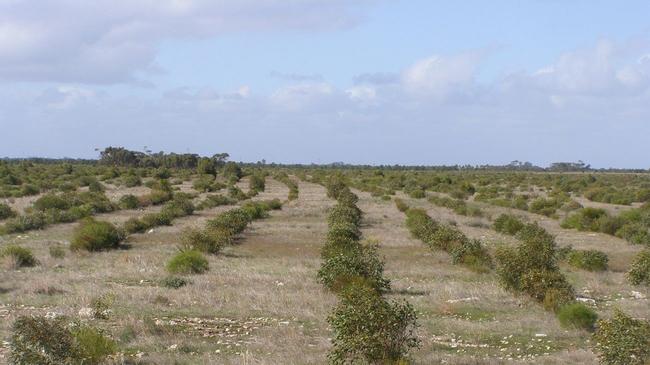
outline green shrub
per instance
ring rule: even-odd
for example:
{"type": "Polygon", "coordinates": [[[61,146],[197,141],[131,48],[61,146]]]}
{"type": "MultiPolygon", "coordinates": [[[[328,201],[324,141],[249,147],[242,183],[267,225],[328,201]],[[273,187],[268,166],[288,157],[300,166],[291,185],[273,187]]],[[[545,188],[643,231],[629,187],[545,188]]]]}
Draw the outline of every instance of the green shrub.
{"type": "Polygon", "coordinates": [[[0,203],[0,220],[11,218],[15,217],[17,214],[9,205],[2,203],[0,203]]]}
{"type": "Polygon", "coordinates": [[[50,319],[43,317],[32,317],[22,316],[17,318],[13,325],[10,346],[11,352],[9,356],[9,362],[13,364],[37,364],[42,365],[81,364],[96,365],[101,363],[107,356],[117,352],[117,347],[113,340],[106,337],[97,329],[78,323],[68,323],[64,318],[50,319]]]}
{"type": "Polygon", "coordinates": [[[122,184],[127,187],[133,187],[140,186],[142,185],[142,181],[139,176],[133,175],[126,175],[121,178],[122,180],[122,184]]]}
{"type": "Polygon", "coordinates": [[[222,233],[221,235],[213,230],[203,230],[190,228],[184,230],[181,235],[181,244],[184,250],[194,250],[214,254],[218,254],[224,246],[225,244],[230,243],[231,238],[227,231],[222,233]]]}
{"type": "Polygon", "coordinates": [[[198,209],[206,209],[226,205],[231,205],[236,203],[236,201],[228,197],[218,194],[213,195],[209,195],[199,204],[198,209]]]}
{"type": "Polygon", "coordinates": [[[88,218],[82,222],[78,228],[74,231],[70,246],[70,250],[79,250],[83,249],[89,251],[99,251],[119,248],[118,247],[123,238],[123,237],[113,224],[109,222],[97,221],[91,218],[88,218]]]}
{"type": "Polygon", "coordinates": [[[9,362],[13,364],[36,364],[49,365],[72,364],[79,356],[79,351],[73,335],[67,327],[64,319],[49,319],[42,317],[33,317],[21,316],[16,319],[12,328],[12,335],[10,345],[11,352],[9,356],[9,362]]]}
{"type": "Polygon", "coordinates": [[[137,197],[131,194],[128,194],[121,197],[118,204],[121,209],[135,209],[139,207],[140,203],[137,197]]]}
{"type": "Polygon", "coordinates": [[[510,214],[502,214],[495,219],[493,227],[498,232],[513,235],[517,234],[525,225],[518,217],[510,214]]]}
{"type": "Polygon", "coordinates": [[[549,290],[554,289],[561,293],[566,293],[573,296],[573,289],[564,276],[559,270],[539,270],[535,269],[526,272],[521,276],[520,283],[521,291],[527,294],[531,297],[539,302],[543,302],[549,290]]]}
{"type": "Polygon", "coordinates": [[[80,364],[101,364],[106,357],[116,352],[117,350],[117,345],[113,340],[107,337],[100,331],[90,326],[80,325],[80,326],[72,328],[72,333],[75,339],[76,344],[79,350],[79,357],[81,360],[80,364]]]}
{"type": "Polygon", "coordinates": [[[250,176],[249,181],[249,189],[253,191],[262,192],[265,190],[265,177],[263,174],[259,173],[255,173],[250,176]]]}
{"type": "Polygon", "coordinates": [[[160,213],[175,218],[187,216],[193,214],[195,208],[192,202],[188,198],[175,197],[174,199],[166,203],[162,208],[160,213]]]}
{"type": "Polygon", "coordinates": [[[362,215],[361,211],[355,206],[351,205],[341,204],[339,203],[330,209],[327,218],[328,225],[333,225],[339,223],[350,223],[358,226],[361,223],[362,215]]]}
{"type": "Polygon", "coordinates": [[[161,226],[168,226],[172,224],[174,217],[161,211],[162,212],[156,213],[150,213],[143,215],[140,219],[141,223],[144,225],[145,229],[161,226]]]}
{"type": "Polygon", "coordinates": [[[88,186],[90,192],[104,192],[105,190],[104,186],[98,181],[92,181],[88,186]]]}
{"type": "Polygon", "coordinates": [[[49,253],[52,258],[55,258],[60,259],[65,257],[65,251],[62,246],[58,245],[54,245],[49,247],[49,253]]]}
{"type": "Polygon", "coordinates": [[[0,257],[3,258],[9,257],[13,261],[13,265],[17,268],[24,267],[30,267],[34,266],[38,264],[38,262],[29,249],[16,245],[11,244],[4,247],[0,250],[0,257]]]}
{"type": "Polygon", "coordinates": [[[488,272],[492,267],[492,259],[485,247],[484,248],[479,240],[471,239],[464,239],[460,245],[453,249],[451,253],[453,264],[461,264],[466,266],[474,271],[481,272],[488,272]]]}
{"type": "Polygon", "coordinates": [[[200,274],[208,271],[209,265],[207,260],[200,251],[192,250],[184,250],[186,251],[181,251],[171,258],[166,267],[169,272],[173,274],[200,274]]]}
{"type": "Polygon", "coordinates": [[[143,232],[148,228],[146,224],[141,221],[140,219],[133,217],[125,221],[123,225],[123,229],[127,234],[139,233],[143,232]]]}
{"type": "Polygon", "coordinates": [[[161,281],[162,286],[167,287],[165,288],[177,289],[187,285],[189,282],[185,279],[181,277],[173,276],[168,276],[161,281]]]}
{"type": "Polygon", "coordinates": [[[602,271],[607,270],[608,262],[608,256],[603,252],[596,250],[572,250],[567,256],[567,260],[570,265],[577,268],[582,269],[589,271],[602,271]]]}
{"type": "Polygon", "coordinates": [[[360,278],[377,291],[382,292],[390,289],[390,282],[383,277],[384,264],[379,257],[377,245],[359,245],[358,248],[350,251],[333,255],[324,261],[318,273],[318,279],[323,285],[333,291],[337,292],[343,289],[353,280],[360,278]]]}
{"type": "Polygon", "coordinates": [[[13,233],[20,233],[35,229],[41,229],[47,225],[46,216],[42,212],[34,212],[36,213],[20,215],[14,218],[9,219],[5,224],[3,231],[8,234],[13,233]]]}
{"type": "Polygon", "coordinates": [[[416,199],[421,199],[426,197],[426,195],[425,191],[421,188],[418,187],[408,192],[409,197],[416,199]]]}
{"type": "Polygon", "coordinates": [[[645,249],[638,254],[635,258],[631,265],[630,269],[627,273],[627,277],[630,282],[634,285],[643,285],[650,286],[650,249],[645,249]]]}
{"type": "Polygon", "coordinates": [[[588,330],[593,330],[596,321],[598,317],[595,311],[581,303],[573,303],[561,306],[557,312],[557,317],[563,327],[570,327],[588,330]]]}
{"type": "Polygon", "coordinates": [[[65,210],[69,208],[70,206],[67,200],[61,196],[50,193],[42,196],[36,200],[33,204],[34,209],[41,211],[46,211],[44,210],[52,209],[65,210]]]}
{"type": "Polygon", "coordinates": [[[208,229],[220,230],[229,232],[231,236],[238,234],[244,231],[250,222],[250,217],[248,213],[241,209],[232,209],[217,216],[207,222],[208,229]]]}
{"type": "Polygon", "coordinates": [[[425,242],[427,242],[439,228],[439,224],[429,217],[425,210],[421,209],[410,209],[406,211],[406,226],[409,230],[412,236],[425,242]]]}
{"type": "Polygon", "coordinates": [[[650,233],[648,227],[641,223],[637,223],[634,222],[630,223],[626,223],[615,233],[618,237],[622,238],[631,243],[636,244],[650,245],[650,233]]]}
{"type": "Polygon", "coordinates": [[[416,321],[416,314],[411,305],[406,302],[389,302],[382,298],[374,289],[360,283],[350,285],[340,293],[341,299],[331,315],[326,318],[334,333],[332,341],[333,347],[328,357],[333,364],[355,363],[364,362],[373,364],[390,363],[397,363],[406,359],[410,350],[419,346],[419,341],[415,335],[416,321]]]}
{"type": "Polygon", "coordinates": [[[600,231],[601,220],[608,218],[607,212],[604,209],[587,207],[578,210],[569,216],[561,223],[561,227],[570,229],[571,228],[583,231],[600,231]]]}
{"type": "Polygon", "coordinates": [[[402,199],[396,198],[395,197],[394,201],[397,208],[400,212],[405,212],[409,210],[409,207],[402,199]]]}
{"type": "Polygon", "coordinates": [[[650,323],[646,321],[634,319],[628,316],[619,310],[617,310],[611,319],[598,320],[598,330],[594,333],[592,342],[601,364],[610,365],[642,365],[647,364],[650,359],[650,323]]]}

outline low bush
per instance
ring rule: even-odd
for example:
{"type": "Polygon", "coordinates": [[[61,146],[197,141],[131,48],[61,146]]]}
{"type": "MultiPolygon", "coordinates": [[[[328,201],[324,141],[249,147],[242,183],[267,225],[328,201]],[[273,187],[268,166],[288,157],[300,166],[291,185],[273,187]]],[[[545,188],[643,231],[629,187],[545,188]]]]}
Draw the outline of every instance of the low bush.
{"type": "Polygon", "coordinates": [[[474,271],[481,272],[488,272],[492,267],[492,260],[486,248],[482,246],[481,242],[479,240],[471,239],[464,239],[461,244],[453,249],[451,253],[453,264],[462,264],[474,271]]]}
{"type": "Polygon", "coordinates": [[[100,251],[118,248],[123,236],[113,224],[109,222],[97,221],[91,218],[87,218],[86,220],[82,221],[79,227],[74,231],[70,246],[70,250],[79,250],[83,249],[89,251],[100,251]]]}
{"type": "Polygon", "coordinates": [[[4,247],[0,250],[0,258],[9,258],[12,262],[12,266],[16,268],[25,267],[31,267],[37,265],[38,261],[29,249],[16,245],[11,244],[4,247]]]}
{"type": "Polygon", "coordinates": [[[650,323],[647,321],[634,319],[617,309],[612,318],[599,320],[597,325],[598,329],[594,334],[592,342],[601,364],[608,365],[642,365],[647,364],[650,359],[650,323]]]}
{"type": "Polygon", "coordinates": [[[252,191],[263,192],[265,189],[265,178],[264,174],[260,173],[255,173],[250,176],[249,181],[249,189],[252,191]]]}
{"type": "Polygon", "coordinates": [[[604,209],[587,207],[578,210],[566,218],[561,224],[561,228],[571,228],[583,231],[600,231],[601,219],[606,219],[608,215],[604,209]]]}
{"type": "Polygon", "coordinates": [[[161,209],[160,213],[175,218],[187,216],[193,214],[195,208],[193,204],[190,199],[183,197],[175,197],[174,199],[166,203],[161,209]]]}
{"type": "Polygon", "coordinates": [[[9,362],[13,364],[39,364],[44,365],[79,364],[98,365],[108,356],[116,352],[117,348],[115,342],[96,329],[79,323],[69,322],[64,318],[51,319],[43,317],[22,316],[17,318],[13,325],[10,346],[9,362]]]}
{"type": "Polygon", "coordinates": [[[173,274],[200,274],[208,271],[209,265],[207,260],[200,251],[192,250],[185,250],[179,252],[169,260],[166,267],[168,271],[173,274]]]}
{"type": "Polygon", "coordinates": [[[161,212],[155,213],[150,213],[143,215],[140,219],[141,223],[145,228],[142,230],[155,227],[162,226],[167,226],[171,225],[174,218],[172,215],[161,212]]]}
{"type": "Polygon", "coordinates": [[[517,234],[525,225],[517,216],[509,214],[502,214],[495,219],[493,226],[496,231],[499,232],[511,235],[517,234]]]}
{"type": "Polygon", "coordinates": [[[405,212],[410,209],[409,208],[408,204],[405,203],[402,199],[396,198],[395,197],[394,201],[397,209],[401,212],[405,212]]]}
{"type": "Polygon", "coordinates": [[[218,194],[213,195],[209,195],[198,205],[197,209],[207,209],[225,205],[232,205],[236,203],[234,199],[218,194]]]}
{"type": "Polygon", "coordinates": [[[133,217],[125,221],[122,227],[124,231],[128,234],[139,233],[143,232],[148,228],[140,219],[133,217]]]}
{"type": "Polygon", "coordinates": [[[50,209],[66,210],[71,206],[66,199],[61,196],[50,193],[42,196],[36,200],[33,204],[33,208],[39,211],[44,211],[50,209]]]}
{"type": "Polygon", "coordinates": [[[630,269],[626,275],[629,281],[634,285],[643,285],[650,286],[650,249],[645,249],[638,254],[635,258],[631,265],[630,269]]]}
{"type": "Polygon", "coordinates": [[[603,252],[596,250],[572,250],[567,256],[567,262],[572,266],[581,269],[589,271],[602,271],[607,270],[608,264],[608,256],[603,252]]]}
{"type": "Polygon", "coordinates": [[[213,230],[204,230],[192,228],[187,228],[181,234],[181,244],[183,249],[188,250],[193,250],[213,254],[217,254],[221,251],[225,244],[230,243],[231,239],[227,232],[222,232],[226,234],[219,234],[213,230]]]}
{"type": "Polygon", "coordinates": [[[15,217],[17,214],[10,206],[4,203],[0,203],[0,220],[11,218],[15,217]]]}
{"type": "Polygon", "coordinates": [[[425,210],[421,209],[410,209],[406,211],[406,226],[409,230],[412,236],[425,242],[427,242],[439,228],[439,224],[429,217],[425,210]]]}
{"type": "Polygon", "coordinates": [[[243,209],[232,209],[217,216],[207,222],[208,229],[221,230],[228,232],[232,235],[238,234],[244,231],[250,222],[250,216],[243,209]]]}
{"type": "Polygon", "coordinates": [[[551,289],[564,294],[568,297],[574,297],[572,286],[568,282],[563,274],[558,270],[541,270],[536,269],[525,272],[521,277],[520,282],[521,291],[527,294],[531,297],[539,302],[544,302],[546,296],[551,289]]]}
{"type": "Polygon", "coordinates": [[[318,279],[324,286],[333,291],[337,292],[345,288],[352,281],[358,278],[364,281],[368,285],[379,292],[387,291],[390,287],[390,282],[383,277],[384,264],[379,257],[377,250],[379,246],[372,245],[359,245],[357,249],[350,250],[347,252],[341,252],[333,255],[324,261],[318,273],[318,279]]]}
{"type": "Polygon", "coordinates": [[[594,328],[595,323],[598,317],[595,311],[581,303],[572,303],[560,307],[556,315],[562,326],[569,328],[572,328],[570,327],[592,331],[594,328]]]}
{"type": "Polygon", "coordinates": [[[406,302],[388,302],[383,298],[372,288],[355,281],[341,292],[341,299],[332,313],[327,319],[334,333],[332,341],[333,347],[328,357],[333,364],[339,364],[363,362],[374,364],[398,363],[406,360],[410,350],[419,346],[419,341],[415,335],[416,323],[416,314],[412,306],[406,302]]]}
{"type": "Polygon", "coordinates": [[[161,285],[166,288],[177,289],[187,285],[189,282],[185,279],[181,277],[175,276],[168,276],[161,281],[161,285]]]}
{"type": "Polygon", "coordinates": [[[56,258],[59,259],[64,258],[66,253],[62,246],[58,245],[53,245],[49,247],[49,253],[52,258],[56,258]]]}
{"type": "Polygon", "coordinates": [[[127,195],[122,196],[119,200],[118,206],[122,209],[135,209],[139,207],[140,203],[137,197],[131,194],[127,194],[127,195]]]}
{"type": "Polygon", "coordinates": [[[2,230],[3,232],[8,234],[15,233],[20,233],[36,229],[41,229],[47,225],[46,216],[41,212],[36,212],[31,214],[18,215],[17,217],[9,219],[5,224],[2,230]]]}
{"type": "Polygon", "coordinates": [[[249,196],[236,186],[231,186],[228,190],[228,196],[233,199],[237,201],[241,201],[244,200],[249,199],[249,196]]]}

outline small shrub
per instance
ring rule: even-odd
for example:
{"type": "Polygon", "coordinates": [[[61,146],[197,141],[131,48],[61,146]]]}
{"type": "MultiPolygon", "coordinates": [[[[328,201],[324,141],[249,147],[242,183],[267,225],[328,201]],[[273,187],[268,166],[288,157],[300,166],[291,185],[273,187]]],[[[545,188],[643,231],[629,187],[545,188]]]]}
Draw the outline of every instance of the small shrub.
{"type": "Polygon", "coordinates": [[[265,190],[265,177],[263,174],[259,173],[255,173],[250,176],[249,181],[249,189],[253,191],[262,192],[265,190]]]}
{"type": "Polygon", "coordinates": [[[93,310],[93,317],[96,319],[108,319],[112,311],[111,307],[112,307],[115,301],[115,297],[112,293],[108,293],[93,299],[91,303],[91,307],[93,310]]]}
{"type": "Polygon", "coordinates": [[[322,265],[318,273],[319,281],[328,288],[336,292],[341,290],[346,287],[349,282],[357,278],[361,279],[378,292],[382,292],[390,289],[390,282],[383,277],[384,264],[379,257],[377,250],[379,246],[373,245],[359,245],[358,248],[349,252],[339,253],[328,258],[322,265]]]}
{"type": "Polygon", "coordinates": [[[144,231],[148,228],[147,225],[140,220],[134,217],[133,217],[124,222],[123,226],[123,230],[128,234],[139,233],[144,231]]]}
{"type": "Polygon", "coordinates": [[[405,212],[410,209],[409,208],[408,204],[405,203],[402,199],[396,198],[395,197],[394,201],[397,209],[401,212],[405,212]]]}
{"type": "Polygon", "coordinates": [[[101,363],[107,356],[116,352],[117,347],[113,340],[106,337],[98,330],[88,326],[77,323],[68,323],[64,318],[50,319],[43,317],[31,317],[23,316],[17,318],[13,325],[10,346],[11,352],[9,356],[9,362],[13,364],[37,364],[42,365],[81,364],[96,365],[101,363]]]}
{"type": "Polygon", "coordinates": [[[209,229],[221,230],[229,232],[231,236],[238,234],[244,231],[250,222],[250,215],[245,211],[241,209],[232,209],[217,216],[206,223],[209,229]]]}
{"type": "Polygon", "coordinates": [[[65,257],[65,251],[62,246],[58,245],[53,245],[49,247],[49,253],[52,258],[55,258],[60,259],[65,257]]]}
{"type": "Polygon", "coordinates": [[[185,279],[181,277],[174,276],[170,276],[165,278],[164,278],[161,283],[164,287],[173,289],[177,289],[187,285],[189,282],[185,279]]]}
{"type": "Polygon", "coordinates": [[[488,272],[492,267],[492,260],[485,247],[484,248],[479,240],[471,239],[462,240],[462,244],[451,251],[453,264],[462,264],[475,271],[480,272],[488,272]]]}
{"type": "Polygon", "coordinates": [[[229,243],[230,239],[229,235],[225,234],[229,237],[224,237],[224,235],[220,235],[213,230],[203,230],[190,228],[183,231],[181,235],[181,244],[184,249],[193,250],[214,254],[218,254],[226,243],[229,243]]]}
{"type": "Polygon", "coordinates": [[[598,321],[598,329],[593,336],[593,343],[601,364],[610,365],[641,365],[646,364],[650,359],[650,324],[646,321],[633,319],[625,314],[621,311],[617,310],[611,319],[598,321]]]}
{"type": "Polygon", "coordinates": [[[502,214],[494,220],[494,228],[497,232],[506,233],[504,234],[514,235],[518,233],[525,225],[519,218],[513,215],[509,214],[502,214]]]}
{"type": "Polygon", "coordinates": [[[415,335],[416,321],[416,314],[412,306],[407,302],[389,302],[382,298],[374,289],[360,283],[356,283],[347,287],[341,294],[341,299],[331,315],[327,319],[334,332],[332,341],[333,347],[328,357],[333,364],[354,363],[362,361],[373,364],[388,363],[397,363],[406,359],[410,350],[419,346],[419,341],[415,335]]]}
{"type": "Polygon", "coordinates": [[[99,251],[119,248],[120,243],[123,238],[121,234],[112,223],[108,222],[99,221],[89,218],[81,223],[79,227],[75,230],[70,246],[70,250],[79,250],[83,249],[89,251],[99,251]]]}
{"type": "Polygon", "coordinates": [[[98,181],[92,181],[88,186],[90,192],[104,192],[105,190],[104,186],[98,181]]]}
{"type": "Polygon", "coordinates": [[[577,268],[582,269],[589,271],[602,271],[607,270],[608,262],[608,256],[603,252],[596,250],[572,250],[567,256],[567,260],[570,265],[577,268]]]}
{"type": "Polygon", "coordinates": [[[0,250],[0,257],[7,257],[11,259],[13,264],[15,268],[26,267],[30,267],[34,266],[38,264],[38,262],[29,249],[16,245],[8,245],[0,250]]]}
{"type": "Polygon", "coordinates": [[[14,233],[20,233],[35,229],[41,229],[47,225],[46,216],[41,212],[37,212],[30,214],[20,215],[14,218],[9,219],[5,224],[3,229],[6,234],[14,233]]]}
{"type": "Polygon", "coordinates": [[[15,217],[17,214],[10,206],[4,203],[0,203],[0,220],[11,218],[15,217]]]}
{"type": "Polygon", "coordinates": [[[121,209],[135,209],[139,207],[140,203],[137,197],[131,194],[128,194],[121,197],[118,204],[121,209]]]}
{"type": "Polygon", "coordinates": [[[163,226],[170,226],[174,218],[171,215],[161,212],[158,213],[149,213],[144,215],[139,219],[146,228],[145,229],[154,227],[163,226]]]}
{"type": "Polygon", "coordinates": [[[174,256],[170,260],[167,264],[167,270],[173,274],[199,274],[203,273],[209,269],[209,265],[207,260],[200,251],[192,250],[185,250],[179,252],[174,256]]]}
{"type": "Polygon", "coordinates": [[[570,293],[573,297],[573,289],[564,276],[559,270],[532,270],[525,273],[521,276],[521,290],[528,295],[539,302],[543,302],[549,290],[554,289],[561,293],[570,293]]]}
{"type": "Polygon", "coordinates": [[[53,209],[64,210],[69,208],[70,206],[67,200],[62,197],[58,195],[52,194],[46,194],[36,200],[33,204],[34,209],[41,211],[44,211],[49,209],[53,209]]]}
{"type": "Polygon", "coordinates": [[[562,326],[569,328],[570,327],[588,330],[592,330],[598,317],[596,313],[592,309],[581,303],[573,303],[561,306],[557,312],[557,317],[562,326]]]}
{"type": "Polygon", "coordinates": [[[650,249],[645,249],[638,254],[631,265],[630,269],[627,273],[627,277],[630,282],[634,285],[643,285],[650,286],[650,249]]]}

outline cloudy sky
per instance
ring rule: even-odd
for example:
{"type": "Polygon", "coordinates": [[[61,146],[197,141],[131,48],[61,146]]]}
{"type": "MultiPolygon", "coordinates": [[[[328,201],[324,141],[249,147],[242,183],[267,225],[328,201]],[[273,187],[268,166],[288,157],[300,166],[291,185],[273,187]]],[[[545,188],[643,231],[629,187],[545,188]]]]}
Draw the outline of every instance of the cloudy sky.
{"type": "Polygon", "coordinates": [[[95,149],[110,146],[208,154],[228,151],[235,160],[315,163],[343,162],[383,164],[501,164],[517,159],[545,165],[551,162],[584,160],[598,167],[650,167],[650,1],[550,0],[504,1],[363,0],[0,0],[0,156],[96,157],[95,149]]]}

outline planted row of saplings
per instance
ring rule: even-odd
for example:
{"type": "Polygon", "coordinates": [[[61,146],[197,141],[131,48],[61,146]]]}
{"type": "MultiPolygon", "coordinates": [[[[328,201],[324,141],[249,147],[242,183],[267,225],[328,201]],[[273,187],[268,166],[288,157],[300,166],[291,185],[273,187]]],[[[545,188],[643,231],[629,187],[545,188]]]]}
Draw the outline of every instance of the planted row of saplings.
{"type": "MultiPolygon", "coordinates": [[[[525,293],[537,301],[542,303],[547,310],[555,310],[562,324],[573,325],[585,328],[592,328],[596,318],[595,312],[582,304],[576,302],[573,288],[560,271],[556,261],[558,255],[553,237],[542,228],[534,224],[522,225],[516,236],[522,243],[514,248],[502,246],[496,252],[497,273],[503,287],[507,290],[518,293],[525,293]]],[[[435,222],[423,209],[410,209],[401,201],[396,205],[407,214],[406,225],[412,235],[426,243],[433,249],[441,249],[451,254],[454,264],[461,264],[475,271],[489,271],[493,266],[492,259],[484,246],[477,240],[469,239],[455,227],[435,222]]]]}
{"type": "Polygon", "coordinates": [[[274,179],[279,181],[286,185],[289,189],[288,197],[286,198],[290,201],[295,200],[299,197],[299,191],[298,184],[290,178],[286,172],[280,172],[274,175],[274,179]]]}
{"type": "Polygon", "coordinates": [[[576,301],[574,289],[560,271],[557,262],[560,255],[556,247],[554,237],[536,224],[528,224],[521,226],[514,235],[521,243],[516,247],[501,247],[496,251],[497,271],[501,283],[507,290],[517,293],[524,293],[542,304],[545,309],[554,311],[560,322],[564,326],[594,331],[592,345],[602,364],[611,365],[627,364],[642,365],[650,361],[650,321],[635,319],[617,309],[612,318],[599,320],[595,311],[583,304],[576,301]]]}
{"type": "Polygon", "coordinates": [[[22,233],[32,230],[41,229],[53,224],[74,222],[101,213],[111,212],[123,209],[133,209],[162,204],[168,201],[173,197],[173,193],[168,183],[164,179],[149,193],[138,197],[129,194],[121,197],[118,203],[111,202],[103,191],[71,192],[60,194],[49,193],[37,199],[26,213],[21,215],[13,215],[0,229],[0,234],[22,233]]]}
{"type": "Polygon", "coordinates": [[[242,233],[252,221],[268,217],[268,211],[282,209],[282,204],[278,199],[266,201],[248,202],[240,207],[226,211],[207,221],[204,228],[187,228],[182,233],[178,253],[173,256],[167,264],[167,270],[173,274],[200,274],[210,269],[204,254],[218,255],[224,247],[235,244],[242,233]]]}
{"type": "MultiPolygon", "coordinates": [[[[604,252],[597,250],[579,250],[567,247],[558,250],[557,260],[564,260],[572,267],[589,271],[607,271],[609,258],[604,252]]],[[[629,282],[634,285],[641,285],[650,286],[650,248],[646,248],[639,253],[632,262],[626,276],[629,282]]],[[[505,234],[516,235],[527,225],[515,215],[503,214],[495,219],[493,227],[497,231],[505,234]]]]}
{"type": "Polygon", "coordinates": [[[424,209],[410,208],[400,200],[396,200],[396,204],[399,209],[404,211],[406,215],[406,225],[413,237],[422,241],[432,249],[439,249],[449,253],[452,257],[452,263],[465,266],[474,271],[481,272],[486,272],[491,270],[493,266],[493,262],[487,250],[479,240],[469,238],[457,228],[451,225],[441,223],[436,221],[429,216],[424,209]]]}
{"type": "Polygon", "coordinates": [[[332,364],[343,364],[360,362],[378,364],[408,363],[410,350],[420,345],[414,333],[416,326],[416,314],[412,306],[406,301],[389,301],[382,296],[390,289],[390,281],[383,277],[384,264],[377,253],[378,245],[367,242],[362,242],[360,229],[362,213],[356,204],[358,197],[347,188],[339,184],[328,184],[328,196],[337,199],[337,204],[329,211],[327,240],[321,251],[323,262],[318,274],[319,281],[338,296],[339,302],[327,319],[334,333],[332,340],[333,347],[327,357],[332,364]]]}
{"type": "Polygon", "coordinates": [[[583,231],[594,231],[616,236],[634,244],[641,244],[650,247],[650,203],[646,203],[640,207],[621,212],[618,216],[612,216],[603,209],[590,207],[579,209],[572,214],[565,218],[561,225],[564,228],[571,228],[583,231]]]}

